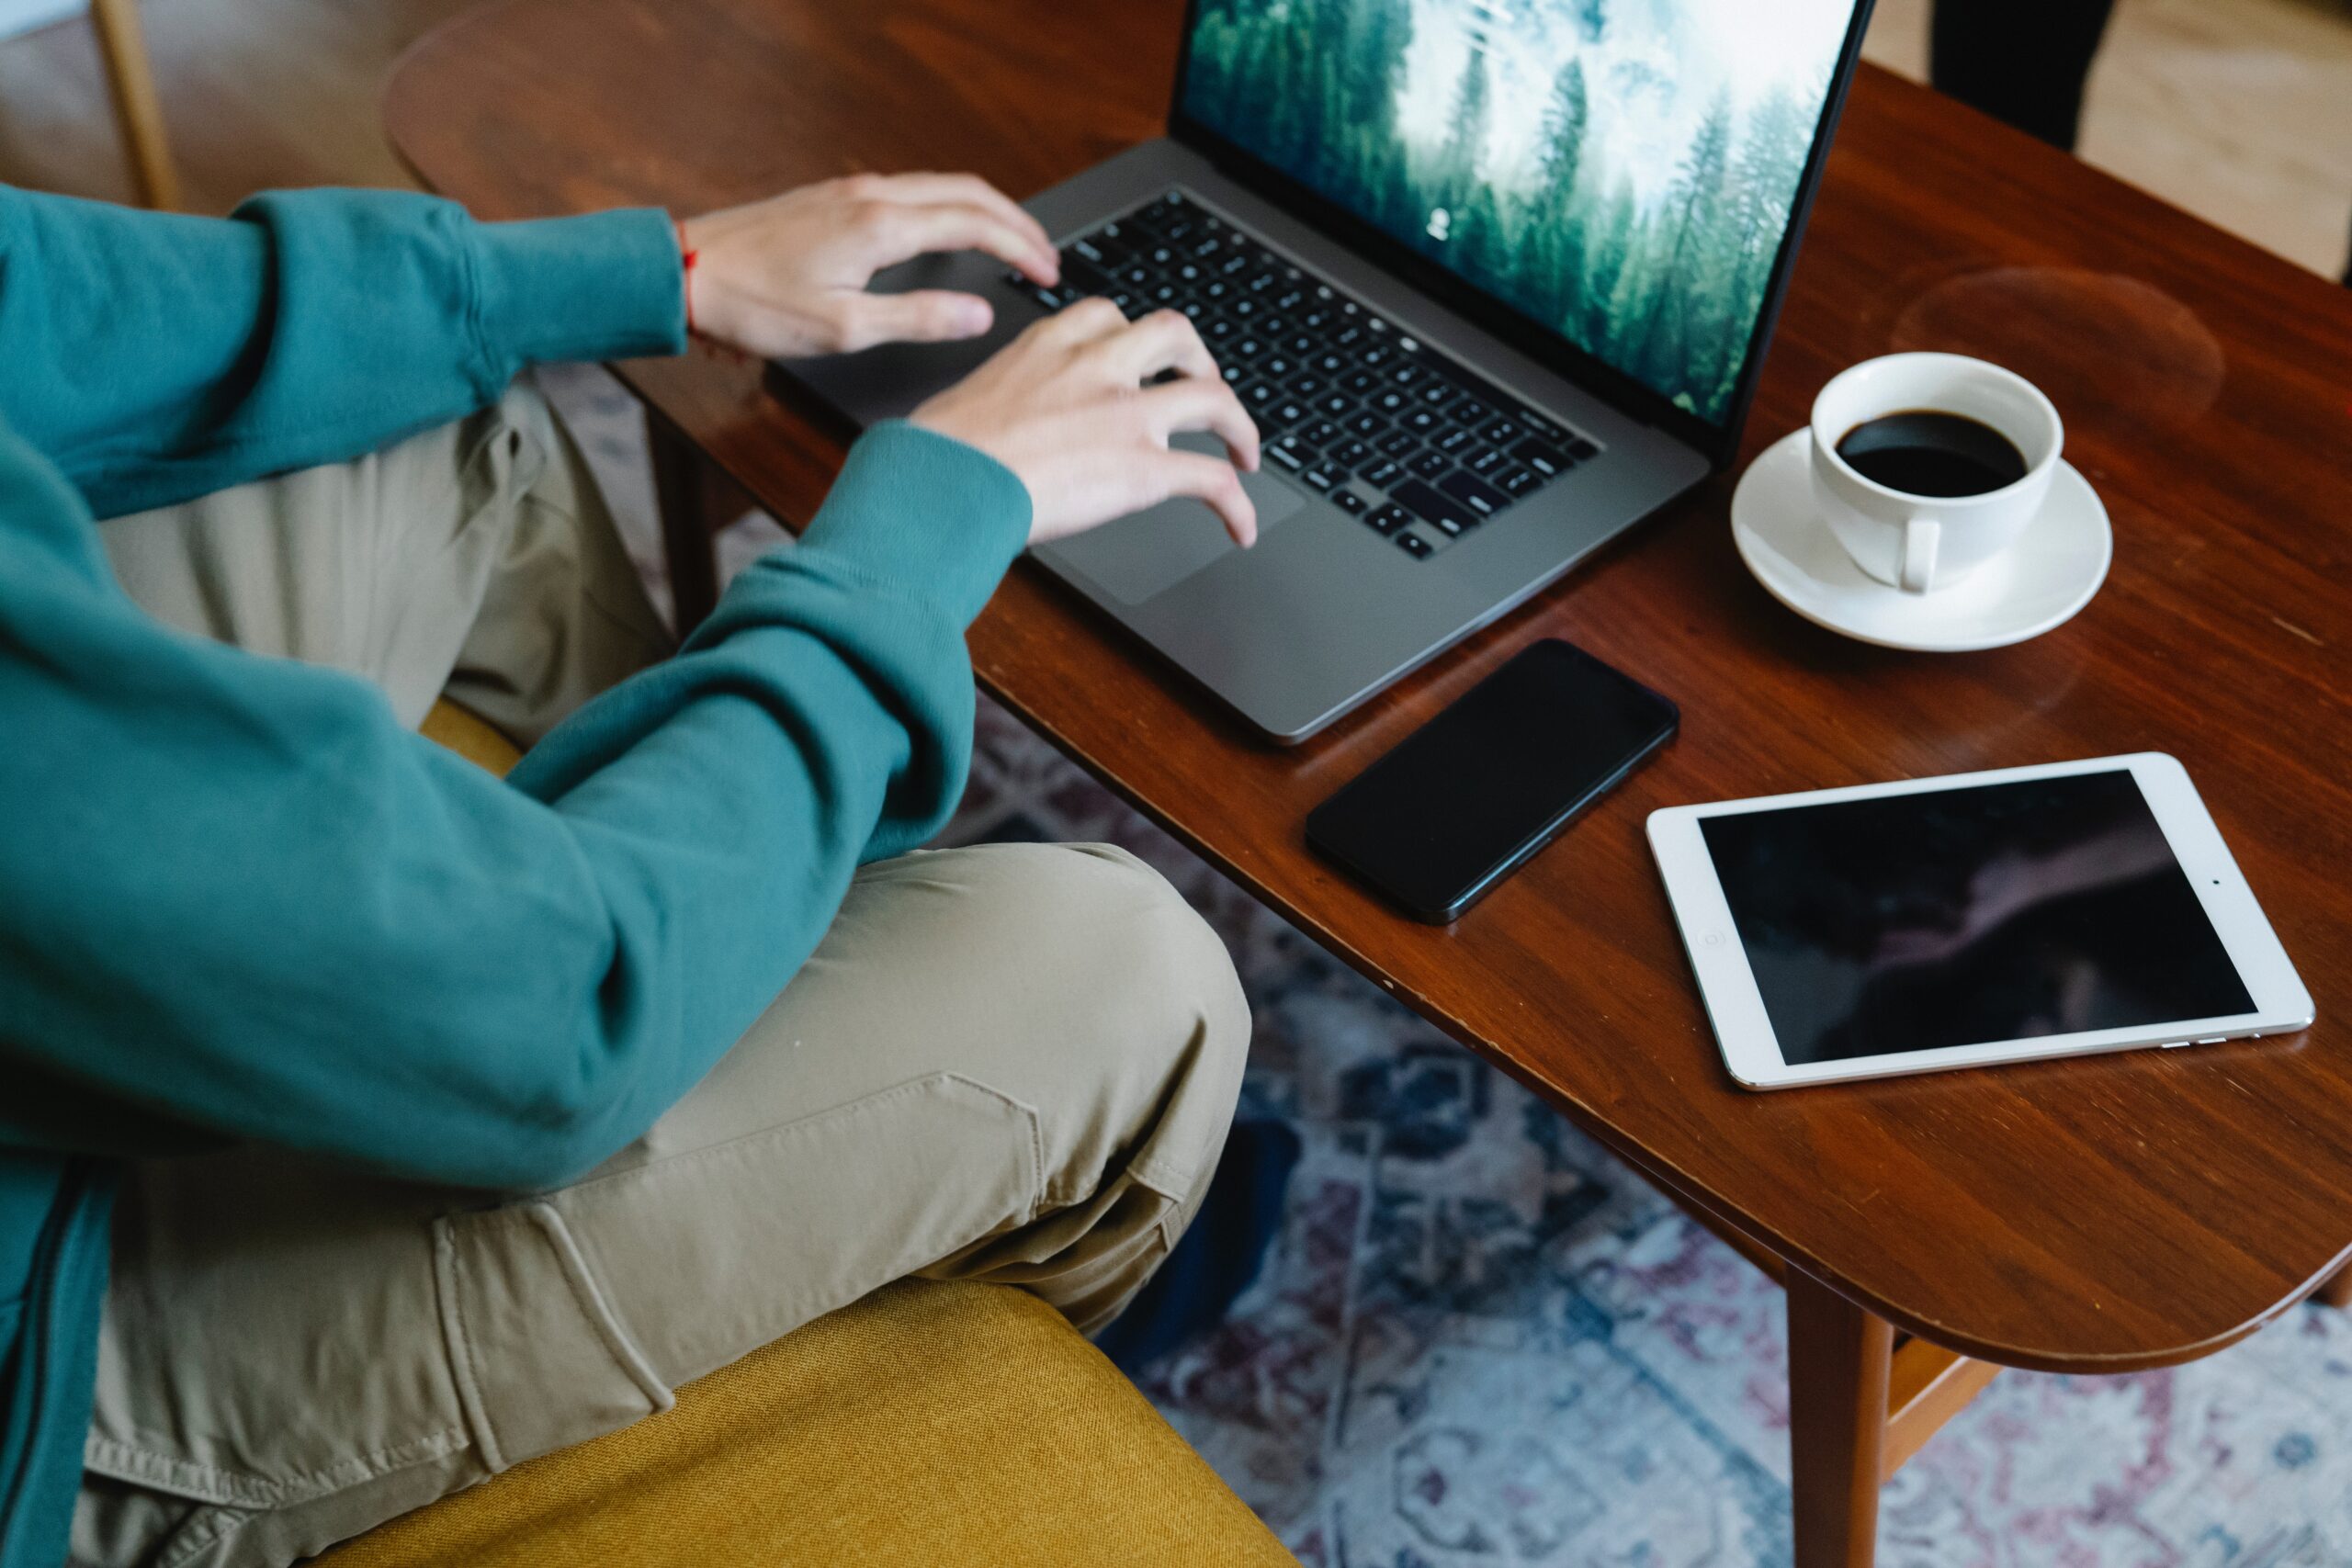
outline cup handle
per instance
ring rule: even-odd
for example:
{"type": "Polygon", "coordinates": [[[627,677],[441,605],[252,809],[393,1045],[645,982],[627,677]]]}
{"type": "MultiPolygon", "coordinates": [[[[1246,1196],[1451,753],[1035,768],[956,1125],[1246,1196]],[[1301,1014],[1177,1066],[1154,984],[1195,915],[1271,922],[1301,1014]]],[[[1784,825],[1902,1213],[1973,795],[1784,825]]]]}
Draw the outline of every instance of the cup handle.
{"type": "Polygon", "coordinates": [[[1905,524],[1901,548],[1898,576],[1901,588],[1909,593],[1926,593],[1932,584],[1936,572],[1940,539],[1940,522],[1932,516],[1915,515],[1905,524]]]}

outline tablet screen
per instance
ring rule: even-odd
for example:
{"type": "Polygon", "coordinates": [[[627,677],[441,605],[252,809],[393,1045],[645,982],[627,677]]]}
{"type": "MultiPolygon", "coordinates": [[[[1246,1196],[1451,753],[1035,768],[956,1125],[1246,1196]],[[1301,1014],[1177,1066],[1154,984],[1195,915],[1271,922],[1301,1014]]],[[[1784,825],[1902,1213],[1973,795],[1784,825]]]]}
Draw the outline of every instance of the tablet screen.
{"type": "Polygon", "coordinates": [[[1798,1065],[2251,1013],[2256,1006],[2131,772],[2120,770],[1705,818],[1701,829],[1785,1061],[1798,1065]]]}

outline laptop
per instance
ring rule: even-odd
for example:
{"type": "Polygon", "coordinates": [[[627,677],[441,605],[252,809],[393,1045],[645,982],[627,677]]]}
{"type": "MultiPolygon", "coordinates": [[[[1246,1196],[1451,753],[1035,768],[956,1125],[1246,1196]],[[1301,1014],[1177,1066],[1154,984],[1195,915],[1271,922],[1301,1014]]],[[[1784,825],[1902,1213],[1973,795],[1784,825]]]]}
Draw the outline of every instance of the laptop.
{"type": "MultiPolygon", "coordinates": [[[[1274,742],[1299,742],[1531,595],[1731,460],[1865,28],[1871,0],[1190,0],[1168,136],[1117,154],[1025,203],[1062,248],[1062,284],[1040,288],[977,253],[922,258],[878,277],[877,288],[954,288],[987,295],[998,312],[989,335],[956,345],[899,345],[773,367],[787,384],[857,426],[907,412],[1038,319],[1088,295],[1108,296],[1133,316],[1169,307],[1189,314],[1264,434],[1263,471],[1244,479],[1260,514],[1260,543],[1238,550],[1204,503],[1182,499],[1034,551],[1037,560],[1274,742]]],[[[1222,453],[1214,436],[1182,436],[1179,444],[1222,453]]]]}

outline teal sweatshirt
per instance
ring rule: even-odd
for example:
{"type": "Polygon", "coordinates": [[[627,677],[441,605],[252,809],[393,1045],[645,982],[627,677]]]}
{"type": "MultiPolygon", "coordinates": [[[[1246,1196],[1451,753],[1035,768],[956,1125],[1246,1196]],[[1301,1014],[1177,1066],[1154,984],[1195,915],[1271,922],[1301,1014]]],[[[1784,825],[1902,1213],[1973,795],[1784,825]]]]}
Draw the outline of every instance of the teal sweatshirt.
{"type": "Polygon", "coordinates": [[[0,1568],[49,1568],[62,1557],[91,1399],[111,1193],[121,1163],[253,1140],[410,1177],[514,1190],[562,1183],[632,1141],[705,1073],[810,953],[860,863],[906,851],[938,829],[964,785],[974,701],[963,634],[1025,538],[1030,500],[1011,471],[966,446],[899,423],[866,435],[799,547],[750,567],[675,659],[616,687],[555,728],[503,783],[403,730],[377,690],[345,674],[240,652],[166,629],[132,604],[110,576],[97,521],[274,472],[347,458],[486,404],[528,363],[677,352],[684,339],[680,256],[669,220],[652,210],[482,226],[448,203],[397,193],[313,192],[260,197],[227,220],[154,215],[0,188],[0,1568]]]}

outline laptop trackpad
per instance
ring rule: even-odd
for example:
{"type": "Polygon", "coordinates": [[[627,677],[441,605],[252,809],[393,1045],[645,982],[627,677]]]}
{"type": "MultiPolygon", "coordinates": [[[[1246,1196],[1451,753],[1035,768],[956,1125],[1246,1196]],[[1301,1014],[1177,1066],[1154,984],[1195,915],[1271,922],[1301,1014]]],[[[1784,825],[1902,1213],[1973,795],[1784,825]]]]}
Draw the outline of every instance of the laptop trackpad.
{"type": "MultiPolygon", "coordinates": [[[[1216,513],[1204,502],[1184,497],[1166,502],[1049,547],[1058,560],[1078,570],[1125,604],[1142,604],[1237,548],[1216,513]]],[[[1243,475],[1244,489],[1256,505],[1261,536],[1306,504],[1306,495],[1271,472],[1243,475]]],[[[1173,439],[1174,447],[1223,457],[1226,448],[1213,435],[1185,434],[1173,439]]]]}

